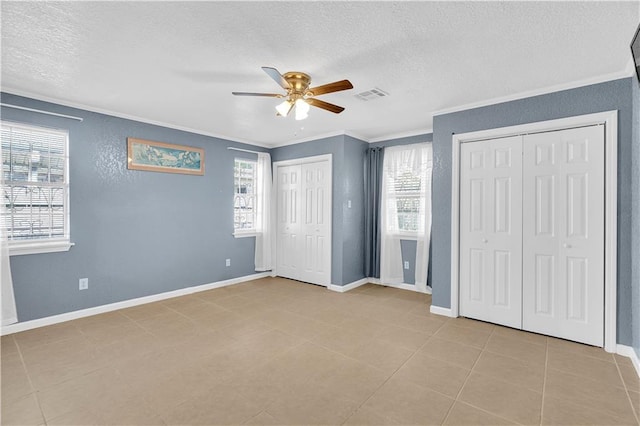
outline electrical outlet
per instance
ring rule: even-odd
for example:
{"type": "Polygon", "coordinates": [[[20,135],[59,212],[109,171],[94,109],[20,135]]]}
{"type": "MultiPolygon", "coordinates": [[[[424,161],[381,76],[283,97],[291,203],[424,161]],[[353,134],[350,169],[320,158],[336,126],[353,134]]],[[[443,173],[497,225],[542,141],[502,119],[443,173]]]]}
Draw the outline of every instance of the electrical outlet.
{"type": "Polygon", "coordinates": [[[226,267],[229,267],[231,264],[231,259],[226,259],[226,267]]]}
{"type": "Polygon", "coordinates": [[[79,279],[79,290],[83,290],[88,289],[88,278],[83,278],[79,279]]]}
{"type": "Polygon", "coordinates": [[[404,261],[404,269],[407,270],[410,268],[409,263],[409,261],[404,261]]]}

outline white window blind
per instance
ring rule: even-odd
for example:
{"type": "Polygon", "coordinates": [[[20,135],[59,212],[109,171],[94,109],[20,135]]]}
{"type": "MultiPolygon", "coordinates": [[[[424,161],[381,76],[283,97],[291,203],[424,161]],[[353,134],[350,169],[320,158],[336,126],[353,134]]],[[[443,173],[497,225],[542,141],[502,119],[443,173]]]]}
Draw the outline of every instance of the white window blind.
{"type": "Polygon", "coordinates": [[[69,240],[68,211],[68,133],[64,131],[12,123],[2,122],[0,136],[2,150],[2,207],[0,215],[0,226],[10,242],[69,240]]]}
{"type": "Polygon", "coordinates": [[[432,163],[430,145],[419,148],[409,145],[386,149],[385,155],[384,178],[384,196],[386,200],[387,218],[386,224],[388,232],[398,232],[413,235],[424,232],[426,194],[430,192],[432,163]]]}
{"type": "Polygon", "coordinates": [[[395,192],[398,230],[403,231],[416,232],[418,229],[419,218],[420,214],[421,195],[421,176],[412,171],[406,170],[393,177],[387,177],[390,179],[389,186],[393,185],[395,192]]]}
{"type": "Polygon", "coordinates": [[[234,174],[234,231],[256,231],[256,207],[257,196],[256,192],[257,186],[257,162],[243,159],[235,159],[234,174]]]}

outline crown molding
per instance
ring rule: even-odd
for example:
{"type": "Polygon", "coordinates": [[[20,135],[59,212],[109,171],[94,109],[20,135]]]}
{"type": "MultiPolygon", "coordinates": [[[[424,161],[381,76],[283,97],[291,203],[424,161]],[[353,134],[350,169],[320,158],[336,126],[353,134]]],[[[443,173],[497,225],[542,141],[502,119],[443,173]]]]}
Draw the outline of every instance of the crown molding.
{"type": "Polygon", "coordinates": [[[367,143],[371,143],[371,139],[365,136],[352,131],[345,131],[345,136],[348,136],[359,140],[367,143]]]}
{"type": "Polygon", "coordinates": [[[419,129],[403,132],[392,134],[387,135],[380,137],[373,138],[368,141],[369,143],[373,143],[398,139],[416,136],[427,134],[433,134],[433,128],[429,128],[427,129],[419,129]]]}
{"type": "Polygon", "coordinates": [[[346,131],[334,131],[336,132],[331,132],[303,138],[293,139],[289,141],[278,143],[270,146],[272,149],[281,147],[303,143],[332,137],[339,136],[347,135],[346,131]]]}
{"type": "Polygon", "coordinates": [[[0,87],[0,92],[55,104],[62,106],[115,117],[177,130],[195,134],[224,140],[228,142],[235,142],[269,149],[273,146],[257,142],[236,138],[232,138],[228,136],[186,127],[171,123],[148,119],[143,117],[122,113],[64,100],[40,95],[12,88],[0,87]]]}
{"type": "Polygon", "coordinates": [[[581,80],[546,87],[490,99],[439,110],[432,113],[433,116],[441,115],[498,104],[521,99],[582,87],[630,77],[633,75],[633,68],[628,65],[633,65],[631,60],[623,71],[608,74],[581,80]]]}

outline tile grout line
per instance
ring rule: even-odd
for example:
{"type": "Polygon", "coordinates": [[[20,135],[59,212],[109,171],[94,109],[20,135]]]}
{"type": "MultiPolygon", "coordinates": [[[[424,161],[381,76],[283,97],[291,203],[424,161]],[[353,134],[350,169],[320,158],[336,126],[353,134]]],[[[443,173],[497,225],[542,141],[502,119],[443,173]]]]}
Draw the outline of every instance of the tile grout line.
{"type": "Polygon", "coordinates": [[[30,374],[23,356],[22,349],[19,344],[17,340],[13,335],[12,338],[18,351],[19,356],[27,377],[28,382],[34,396],[40,412],[41,417],[46,425],[47,424],[47,420],[42,409],[38,391],[33,384],[30,374]]]}
{"type": "MultiPolygon", "coordinates": [[[[592,382],[599,382],[590,376],[585,375],[565,370],[551,368],[546,365],[546,373],[551,374],[555,371],[592,382]]],[[[629,395],[627,391],[626,384],[622,378],[621,373],[618,367],[615,357],[613,363],[616,367],[622,383],[622,386],[618,386],[607,384],[604,386],[616,389],[620,389],[625,390],[629,399],[629,395]]],[[[601,409],[600,406],[590,406],[589,408],[597,412],[611,416],[618,416],[615,414],[610,411],[601,409]]],[[[546,380],[547,374],[545,374],[543,393],[543,399],[546,391],[546,380]]],[[[567,400],[577,405],[581,405],[581,403],[569,399],[567,400]]],[[[604,362],[608,362],[596,357],[589,357],[590,358],[604,362]]],[[[575,355],[571,351],[567,351],[560,349],[561,351],[575,355]]],[[[547,345],[547,355],[551,346],[547,345]]],[[[632,406],[632,413],[635,411],[632,406]]],[[[547,341],[552,338],[550,336],[547,341]]]]}
{"type": "Polygon", "coordinates": [[[542,425],[544,417],[545,393],[546,395],[546,385],[548,369],[549,353],[549,344],[548,339],[546,339],[545,352],[545,365],[543,379],[542,395],[540,411],[540,425],[542,425]]]}
{"type": "MultiPolygon", "coordinates": [[[[385,380],[360,404],[342,424],[344,425],[352,416],[356,413],[387,383],[393,378],[399,369],[400,369],[414,357],[433,337],[432,334],[420,347],[416,349],[412,355],[403,363],[385,380]]],[[[396,419],[393,416],[390,417],[394,420],[396,419]]],[[[373,367],[381,371],[383,371],[375,367],[373,367]]],[[[364,363],[366,365],[370,364],[364,363]]]]}
{"type": "Polygon", "coordinates": [[[627,396],[628,401],[631,406],[632,413],[634,414],[636,421],[640,426],[640,413],[636,412],[636,409],[631,398],[630,392],[626,382],[623,377],[622,374],[618,361],[617,361],[614,356],[614,360],[619,376],[619,377],[622,382],[624,386],[625,392],[627,396]]]}
{"type": "MultiPolygon", "coordinates": [[[[473,366],[471,368],[468,376],[457,395],[455,401],[464,404],[468,405],[478,410],[488,414],[495,417],[502,419],[511,423],[522,424],[514,420],[510,419],[498,414],[477,406],[465,401],[459,400],[458,396],[459,397],[476,365],[482,355],[485,351],[489,353],[496,354],[488,349],[487,348],[489,341],[495,332],[500,326],[496,324],[492,330],[485,344],[481,350],[481,352],[473,366]]],[[[445,420],[449,417],[450,413],[448,413],[445,420]]],[[[476,373],[482,375],[482,373],[476,373]]]]}
{"type": "MultiPolygon", "coordinates": [[[[459,390],[454,399],[454,403],[449,408],[442,422],[444,424],[448,419],[452,411],[453,407],[457,401],[463,402],[459,398],[471,375],[487,345],[491,337],[495,332],[495,327],[493,327],[483,346],[480,350],[480,352],[477,358],[469,370],[468,374],[465,378],[465,380],[459,390]]],[[[494,416],[496,414],[490,413],[494,416]]],[[[481,410],[486,412],[486,410],[481,410]]]]}
{"type": "MultiPolygon", "coordinates": [[[[77,329],[81,336],[87,339],[92,348],[96,350],[100,348],[95,342],[90,339],[91,333],[85,331],[81,328],[76,326],[77,329]]],[[[152,334],[136,321],[130,318],[118,310],[116,311],[111,311],[117,313],[142,331],[148,334],[152,334]]],[[[109,328],[117,328],[121,326],[121,324],[114,325],[110,325],[109,328]]]]}

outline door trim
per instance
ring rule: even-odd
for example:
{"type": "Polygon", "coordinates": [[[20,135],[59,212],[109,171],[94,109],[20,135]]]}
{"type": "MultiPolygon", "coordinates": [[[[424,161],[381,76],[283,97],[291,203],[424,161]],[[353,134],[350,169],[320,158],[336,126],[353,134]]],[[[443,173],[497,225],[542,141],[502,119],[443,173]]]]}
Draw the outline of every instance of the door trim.
{"type": "Polygon", "coordinates": [[[615,353],[617,345],[617,201],[618,137],[617,133],[618,119],[618,110],[604,112],[525,124],[453,135],[452,140],[451,256],[451,317],[457,317],[459,312],[459,239],[460,153],[461,143],[504,137],[560,130],[571,128],[602,124],[605,126],[605,267],[604,347],[607,352],[615,353]]]}
{"type": "MultiPolygon", "coordinates": [[[[287,160],[277,161],[272,163],[272,171],[273,181],[272,194],[275,194],[275,199],[277,200],[278,189],[279,183],[277,178],[278,174],[278,167],[304,164],[324,161],[328,161],[330,173],[329,178],[328,196],[329,210],[331,213],[331,219],[328,225],[329,229],[328,235],[329,239],[329,245],[330,249],[328,261],[329,271],[329,282],[320,284],[326,287],[332,285],[331,279],[332,273],[333,237],[332,233],[333,213],[333,177],[332,154],[323,154],[314,156],[304,157],[287,160]]],[[[278,276],[277,264],[277,240],[278,236],[277,232],[278,208],[277,201],[272,211],[275,217],[274,228],[275,237],[272,244],[273,266],[272,276],[278,276]]]]}

